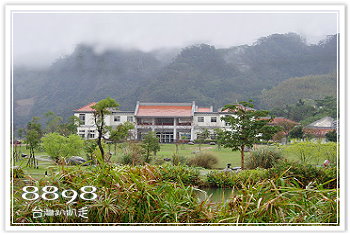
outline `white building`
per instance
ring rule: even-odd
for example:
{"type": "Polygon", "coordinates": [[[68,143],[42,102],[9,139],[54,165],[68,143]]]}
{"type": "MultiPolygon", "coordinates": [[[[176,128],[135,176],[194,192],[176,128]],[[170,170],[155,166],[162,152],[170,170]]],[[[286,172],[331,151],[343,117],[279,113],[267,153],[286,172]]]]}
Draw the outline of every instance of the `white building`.
{"type": "MultiPolygon", "coordinates": [[[[206,129],[212,134],[214,134],[214,128],[226,128],[225,122],[221,120],[221,117],[234,114],[220,111],[214,112],[212,107],[197,107],[194,101],[191,103],[149,103],[137,102],[136,107],[134,111],[127,111],[111,110],[111,114],[107,115],[104,121],[107,126],[116,126],[128,121],[134,124],[135,128],[132,132],[132,139],[141,140],[143,135],[154,130],[162,143],[171,143],[175,141],[185,139],[193,141],[193,140],[197,139],[199,133],[206,129]]],[[[94,111],[91,107],[96,103],[94,102],[73,111],[74,115],[80,118],[83,123],[78,129],[78,134],[85,139],[93,139],[97,138],[96,126],[94,124],[94,111]]]]}

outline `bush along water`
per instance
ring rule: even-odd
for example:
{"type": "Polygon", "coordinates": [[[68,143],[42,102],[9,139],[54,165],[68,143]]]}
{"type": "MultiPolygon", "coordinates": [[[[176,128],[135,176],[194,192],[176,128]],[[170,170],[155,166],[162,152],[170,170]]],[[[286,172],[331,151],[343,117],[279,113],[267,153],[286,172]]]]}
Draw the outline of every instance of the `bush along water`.
{"type": "Polygon", "coordinates": [[[23,192],[19,184],[15,191],[14,200],[15,222],[30,223],[34,222],[47,223],[54,223],[58,222],[71,223],[81,222],[82,223],[96,222],[131,223],[165,223],[208,222],[210,219],[207,214],[208,207],[205,202],[199,201],[195,195],[196,189],[186,184],[198,184],[198,173],[196,169],[180,166],[170,166],[170,165],[159,167],[148,165],[142,166],[123,166],[113,167],[109,166],[89,167],[75,167],[65,168],[64,171],[42,179],[38,181],[32,181],[32,184],[39,188],[42,188],[47,185],[53,185],[60,189],[73,189],[77,191],[84,186],[90,185],[96,187],[98,197],[93,201],[85,201],[78,198],[74,204],[67,204],[67,199],[60,197],[56,200],[44,200],[40,198],[32,201],[26,201],[20,196],[23,192]],[[66,210],[70,207],[73,208],[80,208],[86,206],[89,212],[88,219],[66,216],[52,216],[33,219],[32,212],[39,208],[43,209],[66,210]]]}
{"type": "Polygon", "coordinates": [[[189,166],[193,166],[202,167],[208,169],[212,169],[218,162],[218,160],[216,156],[215,156],[211,153],[206,152],[203,152],[199,153],[195,156],[189,159],[188,164],[189,166]]]}
{"type": "MultiPolygon", "coordinates": [[[[300,172],[287,173],[291,169],[280,166],[280,171],[275,171],[264,169],[246,170],[238,173],[214,171],[207,176],[206,183],[216,187],[233,187],[234,194],[226,201],[213,203],[207,198],[199,200],[196,186],[203,184],[198,169],[185,166],[174,166],[170,164],[155,166],[146,164],[142,166],[123,165],[119,166],[103,165],[95,167],[91,166],[75,166],[63,168],[58,172],[38,180],[27,178],[27,182],[17,181],[14,192],[14,222],[19,223],[142,223],[239,223],[298,223],[336,223],[337,213],[337,190],[327,186],[324,181],[335,176],[332,169],[321,169],[325,172],[323,180],[312,180],[305,184],[300,184],[300,180],[296,176],[304,173],[300,172]],[[78,191],[81,187],[90,185],[96,187],[97,198],[92,201],[85,201],[78,197],[74,202],[67,204],[67,198],[60,196],[55,200],[44,200],[40,197],[36,200],[27,201],[22,198],[22,187],[30,184],[42,189],[46,185],[56,186],[59,190],[72,189],[78,191]],[[64,210],[71,208],[78,208],[86,207],[88,211],[87,218],[75,217],[62,215],[33,218],[33,211],[39,208],[43,209],[64,210]]],[[[323,176],[315,173],[316,177],[323,176]]]]}
{"type": "Polygon", "coordinates": [[[266,169],[274,167],[277,163],[279,161],[283,158],[282,151],[275,147],[263,147],[251,152],[247,160],[246,167],[247,169],[264,168],[266,169]]]}

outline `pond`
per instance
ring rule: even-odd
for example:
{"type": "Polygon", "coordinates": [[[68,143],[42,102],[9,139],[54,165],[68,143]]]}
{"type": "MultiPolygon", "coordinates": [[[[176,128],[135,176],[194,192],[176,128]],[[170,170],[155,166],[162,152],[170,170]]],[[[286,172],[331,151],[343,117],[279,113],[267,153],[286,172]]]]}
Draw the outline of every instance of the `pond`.
{"type": "Polygon", "coordinates": [[[219,203],[225,201],[226,201],[234,195],[232,188],[200,188],[201,191],[198,190],[197,193],[197,197],[202,201],[206,199],[208,197],[210,197],[209,201],[213,203],[219,203]]]}

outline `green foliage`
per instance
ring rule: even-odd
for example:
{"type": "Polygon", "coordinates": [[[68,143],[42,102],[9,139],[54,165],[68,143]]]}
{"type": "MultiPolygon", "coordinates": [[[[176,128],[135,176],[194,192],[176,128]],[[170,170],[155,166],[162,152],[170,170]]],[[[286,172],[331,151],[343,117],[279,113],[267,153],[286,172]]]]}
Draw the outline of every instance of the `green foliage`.
{"type": "Polygon", "coordinates": [[[228,105],[224,106],[222,110],[229,110],[233,115],[228,115],[221,118],[224,121],[230,126],[231,130],[225,130],[220,137],[222,145],[226,148],[231,148],[233,151],[238,150],[241,152],[241,168],[244,169],[244,153],[245,147],[253,147],[253,144],[261,141],[262,140],[270,140],[274,134],[280,130],[280,127],[268,125],[272,118],[268,119],[262,119],[268,116],[269,112],[264,110],[257,110],[253,109],[254,105],[249,102],[243,101],[236,105],[228,105]]]}
{"type": "Polygon", "coordinates": [[[66,158],[71,156],[78,155],[80,154],[83,147],[84,143],[80,136],[74,135],[70,135],[67,137],[62,136],[57,133],[50,133],[42,137],[42,145],[46,153],[48,154],[56,160],[56,162],[64,164],[66,158]]]}
{"type": "Polygon", "coordinates": [[[188,165],[191,166],[202,167],[207,169],[211,169],[218,163],[218,159],[214,154],[207,152],[200,152],[193,157],[188,160],[188,165]]]}
{"type": "Polygon", "coordinates": [[[92,163],[96,163],[96,159],[95,152],[97,148],[97,144],[95,140],[84,140],[83,149],[86,155],[88,161],[91,161],[92,163]]]}
{"type": "Polygon", "coordinates": [[[103,135],[107,132],[107,129],[105,125],[104,120],[105,115],[109,114],[111,113],[110,109],[114,108],[115,110],[120,105],[113,99],[109,97],[106,98],[101,100],[91,107],[94,111],[94,123],[96,126],[98,134],[97,140],[97,144],[100,150],[101,156],[101,161],[104,162],[105,158],[105,154],[102,142],[103,135]]]}
{"type": "Polygon", "coordinates": [[[170,164],[166,164],[159,167],[159,171],[161,176],[162,181],[167,181],[180,183],[186,185],[201,185],[202,183],[200,176],[200,173],[198,169],[181,165],[179,166],[175,166],[170,164]]]}
{"type": "Polygon", "coordinates": [[[274,177],[283,176],[284,179],[295,179],[296,183],[301,187],[305,188],[312,183],[320,184],[326,188],[337,188],[337,170],[335,167],[329,168],[318,167],[308,164],[304,164],[293,162],[289,162],[285,161],[278,164],[273,168],[269,169],[269,177],[274,177]]]}
{"type": "Polygon", "coordinates": [[[23,170],[22,168],[18,166],[15,166],[11,168],[11,177],[16,178],[24,178],[24,174],[25,175],[23,170]]]}
{"type": "Polygon", "coordinates": [[[55,114],[54,112],[50,111],[44,114],[45,119],[47,119],[46,122],[45,133],[47,133],[58,132],[60,125],[62,125],[63,118],[55,114]]]}
{"type": "Polygon", "coordinates": [[[142,148],[140,144],[131,142],[127,142],[122,145],[123,154],[121,159],[121,163],[123,164],[134,165],[141,165],[145,163],[144,155],[145,155],[144,149],[142,148]]]}
{"type": "Polygon", "coordinates": [[[114,127],[116,128],[111,130],[109,140],[111,140],[115,143],[121,142],[126,140],[129,136],[130,134],[130,130],[134,129],[134,125],[130,122],[126,122],[114,127]]]}
{"type": "Polygon", "coordinates": [[[263,225],[267,223],[292,223],[297,224],[306,223],[319,225],[320,221],[324,222],[337,224],[338,217],[337,208],[339,206],[338,202],[336,189],[323,189],[322,185],[312,184],[306,189],[297,187],[294,179],[286,180],[282,178],[276,178],[273,180],[264,180],[260,181],[255,184],[248,184],[239,191],[235,191],[235,195],[225,204],[215,216],[217,221],[221,223],[257,223],[263,225]]]}
{"type": "Polygon", "coordinates": [[[290,131],[289,135],[291,138],[302,139],[303,139],[304,136],[303,127],[299,125],[300,126],[296,126],[290,131]]]}
{"type": "Polygon", "coordinates": [[[44,132],[47,133],[51,133],[55,132],[60,134],[64,136],[68,136],[72,134],[76,134],[77,132],[77,127],[81,125],[81,120],[77,117],[73,115],[68,118],[67,122],[64,122],[62,117],[51,111],[48,112],[44,114],[44,119],[46,119],[45,128],[44,132]]]}
{"type": "Polygon", "coordinates": [[[160,147],[159,140],[155,133],[156,132],[148,132],[144,137],[141,146],[145,151],[145,162],[149,163],[150,161],[150,155],[152,151],[155,156],[157,152],[160,151],[160,147]]]}
{"type": "Polygon", "coordinates": [[[25,135],[24,143],[28,144],[27,145],[26,148],[30,150],[30,155],[27,164],[27,166],[32,167],[37,167],[37,163],[35,159],[35,150],[39,147],[40,141],[41,136],[42,138],[42,132],[41,125],[39,122],[40,118],[38,117],[33,117],[31,121],[27,123],[27,127],[24,131],[25,135]]]}
{"type": "Polygon", "coordinates": [[[334,131],[331,131],[327,133],[326,132],[326,136],[325,134],[327,140],[333,142],[337,142],[337,136],[338,138],[336,130],[332,130],[334,131]]]}
{"type": "Polygon", "coordinates": [[[283,151],[291,155],[293,155],[297,157],[301,163],[309,163],[310,160],[315,160],[318,165],[320,162],[321,157],[325,157],[326,156],[333,164],[336,162],[337,154],[337,144],[332,142],[326,143],[313,142],[309,142],[305,141],[306,142],[297,142],[289,145],[283,146],[283,151]]]}
{"type": "Polygon", "coordinates": [[[278,107],[273,108],[271,112],[273,115],[285,117],[301,123],[304,126],[309,124],[326,116],[329,116],[335,118],[337,117],[337,101],[335,97],[326,96],[325,98],[317,100],[305,99],[300,99],[294,104],[284,104],[278,107]]]}
{"type": "Polygon", "coordinates": [[[254,151],[252,151],[247,160],[246,167],[246,168],[250,169],[261,168],[267,169],[273,167],[276,163],[282,159],[283,159],[283,155],[280,149],[279,149],[275,147],[261,147],[254,151]]]}
{"type": "MultiPolygon", "coordinates": [[[[336,73],[330,73],[332,74],[318,75],[310,75],[302,77],[294,77],[284,81],[272,89],[263,91],[261,97],[262,102],[269,108],[276,107],[282,107],[286,105],[288,106],[297,103],[301,99],[311,99],[315,100],[322,99],[327,96],[336,97],[336,84],[337,80],[336,73]]],[[[291,120],[301,121],[293,118],[291,120]]],[[[310,106],[308,110],[312,110],[310,106]]]]}
{"type": "Polygon", "coordinates": [[[68,118],[67,122],[61,124],[59,129],[59,133],[65,136],[68,136],[72,134],[76,134],[77,132],[77,128],[81,125],[82,121],[77,117],[73,115],[68,118]]]}
{"type": "Polygon", "coordinates": [[[206,180],[206,184],[207,184],[212,187],[225,188],[242,188],[249,184],[254,184],[264,179],[267,179],[269,175],[267,170],[263,169],[255,169],[253,170],[246,170],[237,172],[229,171],[211,171],[207,176],[206,180]]]}
{"type": "MultiPolygon", "coordinates": [[[[112,222],[117,223],[172,223],[209,222],[211,217],[200,211],[205,210],[207,203],[203,203],[197,200],[193,188],[184,185],[182,178],[190,183],[195,181],[194,170],[171,166],[163,167],[157,167],[148,165],[135,167],[125,166],[112,167],[104,165],[104,167],[74,167],[66,168],[64,174],[59,172],[38,181],[37,185],[43,186],[50,182],[50,185],[54,185],[60,189],[73,189],[78,190],[89,183],[97,188],[97,199],[92,201],[83,201],[78,199],[76,204],[74,204],[74,208],[87,207],[89,222],[100,223],[112,222]],[[179,175],[182,177],[177,177],[173,179],[170,175],[179,175]],[[164,179],[169,178],[170,182],[164,179]]],[[[80,217],[68,216],[55,216],[33,219],[32,212],[35,207],[44,208],[52,208],[52,201],[44,200],[36,200],[35,203],[29,203],[21,197],[21,189],[18,189],[14,198],[15,209],[17,212],[14,217],[14,221],[22,223],[37,222],[55,223],[59,222],[64,223],[83,223],[88,221],[80,217]]],[[[55,202],[55,209],[60,210],[67,210],[67,200],[60,196],[55,202]]]]}
{"type": "Polygon", "coordinates": [[[174,153],[172,157],[172,161],[173,165],[177,166],[180,165],[185,165],[185,164],[187,160],[188,159],[184,156],[174,153]]]}
{"type": "MultiPolygon", "coordinates": [[[[336,223],[338,202],[337,197],[338,189],[325,188],[323,184],[310,183],[304,188],[299,186],[298,180],[293,177],[286,177],[284,172],[271,179],[266,178],[268,171],[260,169],[243,171],[237,174],[231,174],[232,177],[237,177],[233,195],[229,200],[219,203],[211,203],[208,197],[198,201],[198,192],[203,192],[188,185],[200,185],[199,171],[193,168],[168,165],[162,166],[155,166],[147,165],[134,167],[126,166],[111,167],[106,165],[94,167],[71,167],[52,174],[37,181],[28,182],[41,187],[48,184],[54,185],[60,189],[73,189],[78,190],[88,182],[97,188],[97,199],[92,201],[76,200],[75,208],[87,207],[89,220],[78,217],[64,215],[38,218],[33,218],[32,211],[36,208],[49,208],[53,206],[52,201],[44,200],[27,201],[22,198],[23,181],[15,181],[13,203],[15,212],[12,219],[16,223],[84,223],[88,222],[101,223],[113,222],[118,223],[217,223],[224,225],[228,223],[259,223],[263,225],[267,223],[313,223],[317,225],[321,223],[336,223]]],[[[55,203],[55,210],[68,210],[67,200],[60,196],[55,203]]],[[[331,169],[326,169],[329,176],[331,169]]]]}

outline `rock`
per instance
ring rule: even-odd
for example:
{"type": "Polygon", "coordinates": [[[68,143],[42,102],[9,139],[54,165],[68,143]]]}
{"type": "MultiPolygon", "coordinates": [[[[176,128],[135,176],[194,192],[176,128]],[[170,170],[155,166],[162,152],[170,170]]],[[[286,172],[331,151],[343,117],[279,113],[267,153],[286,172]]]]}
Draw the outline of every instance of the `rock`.
{"type": "Polygon", "coordinates": [[[66,161],[68,165],[85,165],[83,166],[89,165],[85,162],[87,162],[84,158],[77,156],[73,156],[69,158],[66,161]]]}

